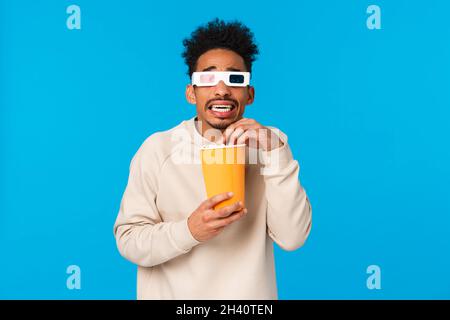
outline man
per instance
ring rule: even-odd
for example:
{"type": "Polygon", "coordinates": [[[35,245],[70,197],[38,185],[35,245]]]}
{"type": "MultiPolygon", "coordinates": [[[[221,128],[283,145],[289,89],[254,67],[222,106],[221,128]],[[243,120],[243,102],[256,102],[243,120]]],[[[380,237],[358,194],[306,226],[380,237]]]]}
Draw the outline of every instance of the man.
{"type": "Polygon", "coordinates": [[[252,65],[258,50],[251,31],[239,22],[226,22],[216,19],[192,32],[190,39],[184,40],[185,51],[183,56],[188,66],[192,83],[186,87],[186,101],[196,105],[197,115],[170,130],[153,134],[143,143],[131,161],[129,180],[123,196],[114,231],[119,251],[125,258],[138,265],[137,299],[277,299],[273,251],[273,241],[286,250],[294,250],[302,246],[309,235],[311,223],[311,207],[305,191],[299,183],[299,163],[294,160],[285,135],[274,128],[264,126],[252,119],[243,118],[245,107],[253,102],[256,90],[248,83],[252,65]],[[247,144],[246,150],[257,149],[266,161],[246,165],[246,189],[245,208],[239,201],[215,211],[215,205],[233,197],[230,193],[219,194],[207,199],[198,152],[199,148],[206,144],[243,144],[247,144]],[[174,161],[174,155],[182,144],[195,161],[174,161]],[[174,143],[180,132],[186,133],[187,139],[174,143]],[[263,171],[270,164],[271,170],[263,171]]]}

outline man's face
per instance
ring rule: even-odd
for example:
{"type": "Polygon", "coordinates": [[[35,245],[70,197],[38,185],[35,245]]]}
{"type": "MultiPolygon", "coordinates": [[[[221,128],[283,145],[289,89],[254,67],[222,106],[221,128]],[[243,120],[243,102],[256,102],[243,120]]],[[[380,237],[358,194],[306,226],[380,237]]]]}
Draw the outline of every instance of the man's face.
{"type": "MultiPolygon", "coordinates": [[[[254,88],[250,86],[246,87],[234,87],[228,86],[221,80],[217,85],[208,87],[200,87],[188,85],[186,89],[186,97],[189,103],[196,104],[198,120],[202,121],[203,129],[213,128],[223,130],[233,123],[242,118],[246,105],[251,104],[254,99],[254,88]],[[231,106],[231,112],[216,112],[212,110],[212,106],[231,106]]],[[[199,57],[195,71],[247,71],[242,57],[233,51],[224,49],[213,49],[206,52],[199,57]]]]}

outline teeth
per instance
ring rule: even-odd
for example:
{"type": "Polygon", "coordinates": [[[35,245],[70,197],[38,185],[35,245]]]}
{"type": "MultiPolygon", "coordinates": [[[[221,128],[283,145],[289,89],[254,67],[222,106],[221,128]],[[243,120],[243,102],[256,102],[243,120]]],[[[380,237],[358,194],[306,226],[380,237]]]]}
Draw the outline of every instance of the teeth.
{"type": "Polygon", "coordinates": [[[234,107],[230,105],[213,105],[210,107],[212,111],[219,112],[229,112],[234,107]]]}

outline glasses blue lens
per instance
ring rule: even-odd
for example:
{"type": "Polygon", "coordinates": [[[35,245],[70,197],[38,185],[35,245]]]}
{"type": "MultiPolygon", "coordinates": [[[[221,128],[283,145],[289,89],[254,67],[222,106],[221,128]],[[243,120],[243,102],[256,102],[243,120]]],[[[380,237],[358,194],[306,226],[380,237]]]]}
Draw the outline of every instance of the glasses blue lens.
{"type": "Polygon", "coordinates": [[[230,83],[235,83],[240,84],[244,83],[244,76],[242,75],[230,75],[229,80],[230,83]]]}

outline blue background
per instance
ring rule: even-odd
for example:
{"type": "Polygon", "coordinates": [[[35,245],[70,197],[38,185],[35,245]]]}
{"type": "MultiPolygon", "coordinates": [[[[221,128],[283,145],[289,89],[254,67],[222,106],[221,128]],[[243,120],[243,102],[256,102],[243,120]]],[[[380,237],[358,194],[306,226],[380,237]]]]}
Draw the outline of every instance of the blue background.
{"type": "Polygon", "coordinates": [[[168,129],[195,115],[195,109],[185,101],[186,68],[181,57],[183,39],[199,25],[217,16],[224,19],[240,19],[254,31],[261,53],[254,67],[255,103],[247,108],[246,115],[266,125],[277,126],[288,134],[292,151],[301,164],[300,179],[310,198],[313,208],[313,230],[305,246],[294,253],[275,248],[279,298],[284,299],[450,299],[450,89],[450,1],[232,1],[222,2],[200,1],[2,1],[0,5],[0,178],[0,298],[47,299],[135,299],[136,267],[121,257],[116,249],[112,229],[127,180],[130,160],[144,139],[154,132],[168,129]],[[366,28],[367,8],[371,3],[381,6],[381,31],[366,28]],[[66,9],[71,3],[81,6],[81,30],[68,30],[66,9]],[[81,268],[81,290],[68,290],[66,268],[73,263],[81,268]],[[381,268],[381,290],[368,290],[366,268],[373,263],[381,268]]]}

